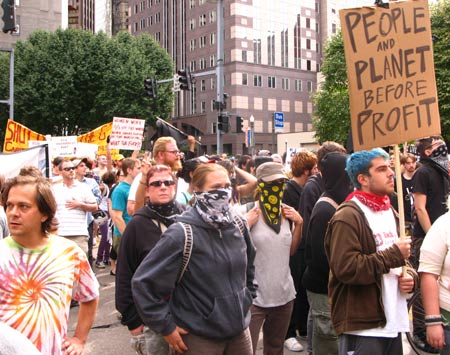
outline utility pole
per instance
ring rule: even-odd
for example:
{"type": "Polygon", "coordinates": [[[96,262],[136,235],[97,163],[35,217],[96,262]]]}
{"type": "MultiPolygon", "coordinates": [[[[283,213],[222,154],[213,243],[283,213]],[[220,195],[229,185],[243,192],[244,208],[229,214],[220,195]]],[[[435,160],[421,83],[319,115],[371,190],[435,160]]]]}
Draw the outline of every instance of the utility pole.
{"type": "Polygon", "coordinates": [[[8,100],[0,100],[0,103],[7,104],[9,107],[9,118],[14,121],[14,49],[0,48],[0,51],[6,52],[10,52],[9,61],[9,96],[8,100]]]}
{"type": "Polygon", "coordinates": [[[216,69],[217,87],[217,91],[218,113],[216,122],[217,144],[217,155],[221,154],[223,149],[222,136],[222,132],[219,128],[219,117],[222,117],[222,114],[224,102],[224,66],[223,68],[224,60],[224,29],[223,4],[223,0],[217,0],[217,65],[216,69]]]}

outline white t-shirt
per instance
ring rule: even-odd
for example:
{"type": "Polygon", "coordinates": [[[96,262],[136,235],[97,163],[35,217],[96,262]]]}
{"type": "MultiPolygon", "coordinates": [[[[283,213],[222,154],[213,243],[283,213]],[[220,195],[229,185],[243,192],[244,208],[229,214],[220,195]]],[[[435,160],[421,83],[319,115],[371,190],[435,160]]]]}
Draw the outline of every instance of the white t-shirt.
{"type": "Polygon", "coordinates": [[[438,278],[439,286],[439,297],[440,307],[450,312],[450,292],[449,288],[450,284],[450,231],[449,227],[450,221],[450,212],[447,212],[434,222],[426,235],[420,250],[420,263],[418,271],[421,272],[425,272],[441,276],[438,278]]]}
{"type": "MultiPolygon", "coordinates": [[[[393,338],[397,337],[399,332],[410,332],[407,304],[407,295],[401,292],[398,286],[398,278],[401,274],[402,270],[400,266],[399,268],[391,269],[389,273],[383,275],[381,282],[382,296],[382,300],[386,319],[386,323],[385,327],[376,328],[345,333],[349,334],[361,336],[386,337],[393,338]]],[[[368,221],[376,242],[377,252],[384,250],[392,246],[398,239],[397,228],[394,215],[391,210],[375,212],[362,203],[355,196],[352,200],[357,203],[364,213],[368,221]]]]}

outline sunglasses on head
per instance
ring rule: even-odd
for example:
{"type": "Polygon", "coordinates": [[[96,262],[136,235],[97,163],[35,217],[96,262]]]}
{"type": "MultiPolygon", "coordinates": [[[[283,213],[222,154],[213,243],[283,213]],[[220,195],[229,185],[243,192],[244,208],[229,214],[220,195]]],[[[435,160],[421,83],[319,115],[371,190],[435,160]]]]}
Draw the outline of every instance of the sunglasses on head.
{"type": "Polygon", "coordinates": [[[62,169],[65,171],[69,171],[74,170],[77,168],[73,167],[67,167],[62,169]]]}
{"type": "Polygon", "coordinates": [[[175,185],[175,181],[171,180],[157,180],[159,181],[154,181],[150,183],[149,182],[149,186],[158,187],[162,186],[163,183],[166,187],[175,185]]]}

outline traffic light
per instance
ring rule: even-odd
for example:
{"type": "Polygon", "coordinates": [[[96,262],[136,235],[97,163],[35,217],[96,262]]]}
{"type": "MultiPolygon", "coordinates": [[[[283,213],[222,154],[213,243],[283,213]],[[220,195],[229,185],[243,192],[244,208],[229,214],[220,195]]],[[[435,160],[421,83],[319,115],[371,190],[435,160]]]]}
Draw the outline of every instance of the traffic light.
{"type": "Polygon", "coordinates": [[[4,33],[11,32],[11,33],[16,31],[15,5],[15,0],[3,0],[2,2],[3,14],[3,27],[2,29],[4,33]]]}
{"type": "Polygon", "coordinates": [[[243,124],[243,120],[241,116],[236,116],[236,132],[238,133],[242,133],[244,132],[243,127],[244,129],[243,124]]]}
{"type": "Polygon", "coordinates": [[[179,92],[181,89],[181,85],[179,79],[180,78],[178,74],[174,74],[173,79],[173,86],[172,91],[175,92],[179,92]]]}
{"type": "Polygon", "coordinates": [[[155,80],[153,79],[145,79],[144,82],[144,87],[147,94],[150,98],[156,98],[157,96],[156,88],[157,84],[155,80]]]}
{"type": "Polygon", "coordinates": [[[228,133],[229,129],[229,116],[223,114],[218,116],[218,129],[223,132],[226,133],[228,133]]]}
{"type": "Polygon", "coordinates": [[[191,90],[191,74],[186,70],[182,69],[177,71],[178,76],[178,80],[180,84],[180,89],[183,90],[187,90],[187,91],[191,90]]]}

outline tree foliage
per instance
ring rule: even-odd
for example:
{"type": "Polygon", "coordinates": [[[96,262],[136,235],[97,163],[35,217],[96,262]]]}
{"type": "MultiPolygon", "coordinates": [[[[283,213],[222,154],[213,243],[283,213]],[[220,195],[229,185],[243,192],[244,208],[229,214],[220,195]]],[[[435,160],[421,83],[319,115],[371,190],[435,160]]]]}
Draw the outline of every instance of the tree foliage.
{"type": "MultiPolygon", "coordinates": [[[[322,68],[322,73],[325,79],[317,93],[312,97],[316,108],[313,121],[316,132],[316,138],[320,141],[332,140],[343,144],[347,143],[350,126],[350,114],[349,97],[344,48],[342,35],[340,32],[330,39],[325,50],[325,56],[322,68]]],[[[431,24],[432,32],[435,37],[434,46],[434,61],[440,113],[442,134],[448,143],[450,139],[450,24],[450,0],[442,0],[431,7],[431,24]]]]}
{"type": "MultiPolygon", "coordinates": [[[[158,88],[158,98],[152,100],[144,94],[143,82],[145,78],[163,79],[170,78],[173,72],[172,61],[166,52],[148,35],[133,37],[129,33],[123,32],[110,39],[104,33],[94,34],[81,30],[69,29],[52,32],[40,31],[33,32],[26,41],[19,41],[15,48],[15,120],[42,134],[60,135],[64,132],[74,135],[87,131],[112,120],[114,116],[146,119],[151,124],[156,117],[168,117],[172,109],[173,95],[168,84],[158,88]]],[[[5,61],[0,60],[0,69],[2,77],[7,70],[5,61]]],[[[0,85],[1,96],[7,97],[7,85],[0,85]]]]}

